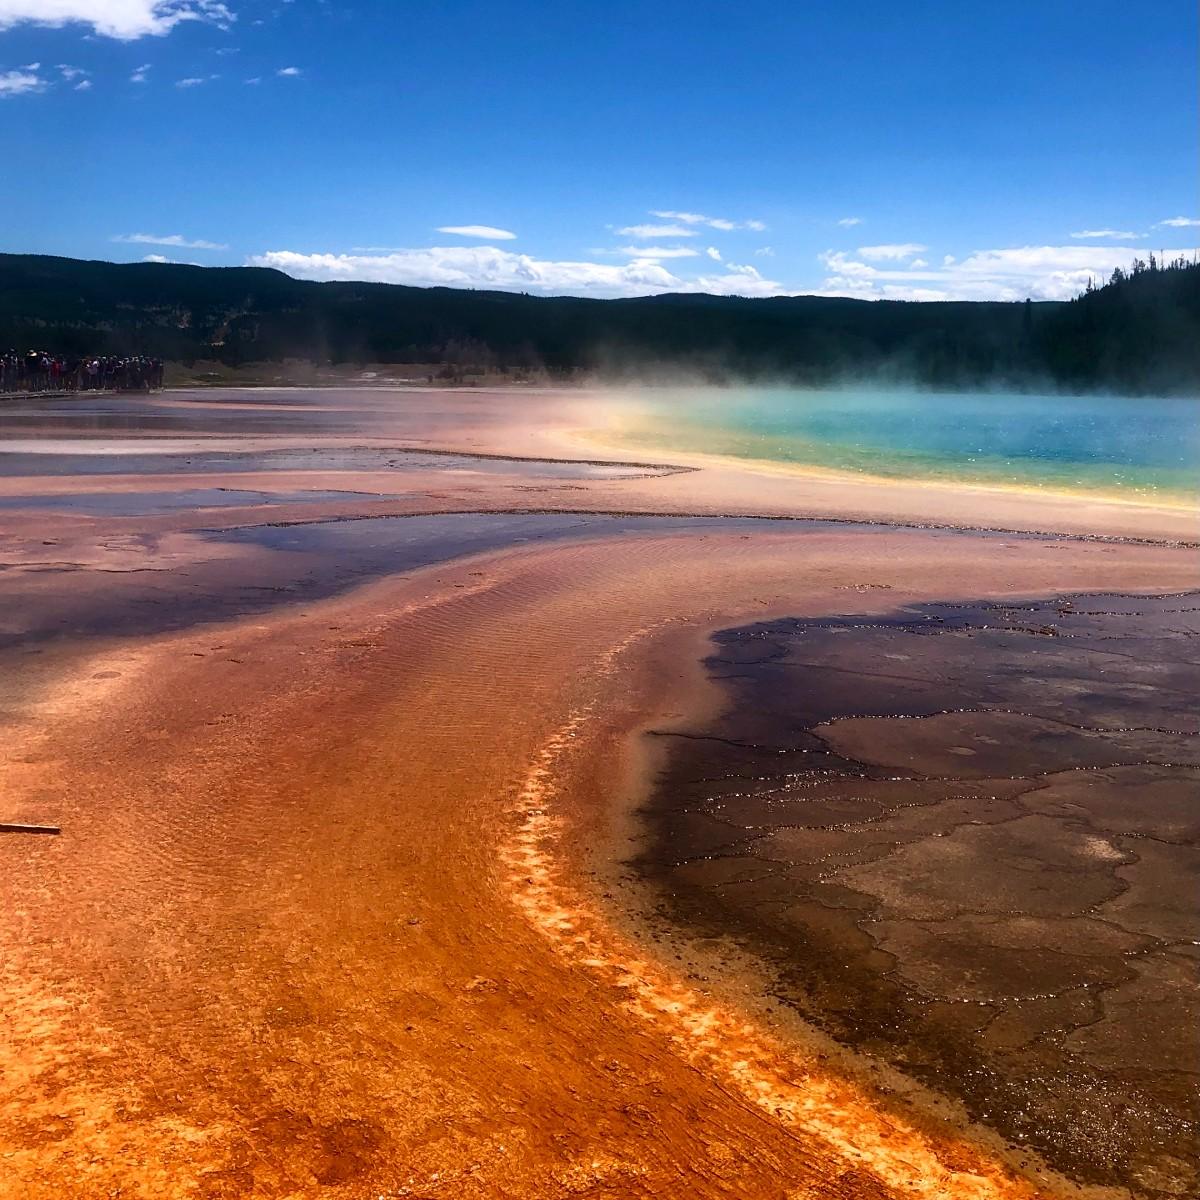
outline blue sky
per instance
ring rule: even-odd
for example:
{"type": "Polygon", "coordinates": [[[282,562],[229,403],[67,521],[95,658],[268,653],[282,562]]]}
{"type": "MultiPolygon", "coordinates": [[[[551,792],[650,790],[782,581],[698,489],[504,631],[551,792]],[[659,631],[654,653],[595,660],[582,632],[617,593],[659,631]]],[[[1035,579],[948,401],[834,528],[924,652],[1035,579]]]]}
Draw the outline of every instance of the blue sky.
{"type": "Polygon", "coordinates": [[[604,296],[693,290],[755,295],[807,292],[920,299],[1062,297],[1146,251],[1189,249],[1200,243],[1197,161],[1197,10],[1194,0],[1088,0],[776,0],[772,3],[448,0],[421,5],[391,0],[0,0],[0,200],[4,213],[0,249],[132,261],[151,256],[215,265],[258,263],[311,279],[350,278],[604,296]]]}

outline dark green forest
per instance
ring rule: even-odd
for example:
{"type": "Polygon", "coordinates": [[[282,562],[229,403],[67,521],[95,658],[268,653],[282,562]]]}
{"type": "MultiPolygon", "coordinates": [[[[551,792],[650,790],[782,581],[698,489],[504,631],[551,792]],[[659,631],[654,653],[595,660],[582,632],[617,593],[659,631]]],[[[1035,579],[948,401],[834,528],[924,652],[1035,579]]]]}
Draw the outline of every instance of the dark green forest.
{"type": "Polygon", "coordinates": [[[1069,302],[921,302],[869,301],[809,296],[749,299],[694,294],[603,300],[365,283],[299,281],[272,269],[198,267],[169,264],[117,264],[45,256],[0,255],[0,349],[38,349],[67,356],[148,354],[181,364],[213,359],[230,366],[299,359],[322,363],[444,364],[458,374],[479,370],[619,377],[684,370],[710,380],[767,378],[816,385],[852,378],[886,378],[937,388],[1016,387],[1200,394],[1200,265],[1181,262],[1164,266],[1149,258],[1069,302]]]}

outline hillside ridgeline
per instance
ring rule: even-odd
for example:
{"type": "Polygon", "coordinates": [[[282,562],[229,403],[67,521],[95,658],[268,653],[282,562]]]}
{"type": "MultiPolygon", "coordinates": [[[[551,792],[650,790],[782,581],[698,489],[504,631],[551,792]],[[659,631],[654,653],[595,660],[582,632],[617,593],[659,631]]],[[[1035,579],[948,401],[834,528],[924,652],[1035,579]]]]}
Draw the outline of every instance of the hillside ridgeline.
{"type": "Polygon", "coordinates": [[[586,373],[612,379],[684,371],[704,379],[773,379],[815,385],[865,378],[944,388],[1012,387],[1180,393],[1200,393],[1200,265],[1140,263],[1070,302],[899,302],[808,296],[750,299],[693,294],[605,300],[351,282],[315,283],[264,268],[209,268],[170,264],[121,264],[32,255],[0,255],[0,346],[41,349],[58,354],[145,354],[183,365],[211,359],[230,368],[289,360],[337,364],[440,364],[446,376],[586,373]]]}

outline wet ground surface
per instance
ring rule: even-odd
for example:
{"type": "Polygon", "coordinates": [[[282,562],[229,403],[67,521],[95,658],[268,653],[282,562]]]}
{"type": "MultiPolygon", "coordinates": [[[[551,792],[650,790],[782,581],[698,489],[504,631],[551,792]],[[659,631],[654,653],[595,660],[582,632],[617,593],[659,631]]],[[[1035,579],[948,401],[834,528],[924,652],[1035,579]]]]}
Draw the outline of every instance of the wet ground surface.
{"type": "MultiPolygon", "coordinates": [[[[239,435],[300,435],[312,438],[379,434],[385,436],[395,426],[395,396],[407,394],[396,389],[344,388],[300,389],[281,388],[182,389],[146,394],[134,393],[9,401],[0,404],[0,425],[10,437],[28,433],[40,436],[65,430],[85,432],[92,435],[129,433],[155,435],[181,433],[206,435],[225,434],[235,427],[239,435]]],[[[448,408],[434,392],[422,404],[432,416],[448,408]]]]}
{"type": "Polygon", "coordinates": [[[706,669],[726,702],[724,715],[704,727],[654,732],[668,756],[647,810],[648,842],[640,867],[661,886],[664,913],[694,932],[732,936],[771,963],[781,997],[836,1036],[963,1100],[971,1113],[1080,1179],[1171,1195],[1196,1195],[1200,1182],[1195,1123],[1200,1080],[1200,1002],[1195,987],[1200,911],[1200,594],[1153,597],[1086,595],[1007,604],[921,605],[880,617],[774,621],[719,633],[706,669]]]}
{"type": "MultiPolygon", "coordinates": [[[[678,1029],[647,1051],[622,1001],[576,964],[560,975],[496,883],[496,847],[511,825],[502,805],[602,652],[663,620],[712,626],[714,614],[780,612],[819,589],[823,613],[894,595],[927,596],[926,577],[972,569],[961,595],[1075,586],[1194,586],[1169,549],[1028,536],[808,519],[807,507],[766,507],[755,479],[737,505],[693,489],[700,474],[641,464],[543,460],[537,438],[493,438],[503,420],[476,397],[326,391],[113,397],[0,406],[0,743],[7,814],[62,823],[62,837],[7,841],[4,983],[11,1059],[38,1077],[0,1070],[0,1196],[123,1194],[144,1169],[165,1198],[182,1186],[215,1197],[324,1195],[339,1180],[380,1178],[365,1194],[455,1191],[492,1154],[496,1168],[463,1196],[732,1195],[821,1194],[846,1200],[939,1187],[940,1165],[920,1178],[891,1110],[877,1132],[879,1179],[763,1120],[736,1135],[763,1095],[743,1092],[745,1041],[721,1042],[730,1072],[679,1060],[678,1029]],[[627,1139],[630,1163],[662,1162],[641,1189],[596,1183],[627,1139]],[[27,1185],[4,1191],[15,1152],[27,1185]],[[682,515],[733,511],[805,520],[682,515]]],[[[723,635],[711,671],[736,716],[654,743],[673,748],[657,812],[658,852],[642,864],[671,891],[688,929],[736,934],[775,962],[787,998],[843,1038],[965,1098],[983,1121],[1042,1148],[1078,1177],[1128,1179],[1145,1192],[1191,1194],[1183,973],[1196,957],[1186,876],[1195,844],[1193,604],[1102,596],[1054,604],[904,610],[893,618],[770,623],[723,635]]],[[[573,822],[600,820],[616,786],[581,791],[573,822]]],[[[855,1108],[855,1155],[867,1138],[855,1108]]]]}
{"type": "MultiPolygon", "coordinates": [[[[444,474],[590,480],[639,479],[676,470],[642,463],[564,461],[485,454],[441,453],[468,429],[486,431],[505,423],[485,394],[360,388],[264,389],[176,390],[163,393],[0,401],[0,477],[55,475],[141,475],[278,471],[436,471],[444,474]]],[[[514,410],[533,413],[562,407],[554,393],[531,391],[511,397],[514,410]]]]}
{"type": "Polygon", "coordinates": [[[199,440],[163,439],[152,442],[129,440],[118,441],[51,438],[0,441],[0,476],[123,475],[156,475],[275,471],[388,471],[425,470],[449,473],[564,479],[616,479],[643,478],[663,471],[636,464],[610,464],[431,453],[382,448],[329,446],[318,449],[299,448],[246,450],[206,449],[199,440]]]}
{"type": "MultiPolygon", "coordinates": [[[[229,487],[185,488],[167,491],[83,492],[49,495],[20,495],[0,496],[0,509],[48,509],[92,515],[135,516],[182,510],[199,510],[224,507],[241,507],[304,502],[344,500],[368,500],[381,498],[380,494],[345,490],[262,491],[229,487]]],[[[405,493],[388,493],[387,498],[401,497],[405,493]]]]}
{"type": "MultiPolygon", "coordinates": [[[[45,642],[111,636],[138,638],[266,612],[279,606],[321,600],[373,580],[500,549],[558,541],[677,531],[796,529],[796,523],[712,518],[674,518],[540,513],[501,514],[454,513],[422,516],[339,519],[277,524],[267,523],[182,535],[188,553],[182,567],[165,547],[166,538],[125,536],[112,542],[113,566],[60,559],[56,545],[43,546],[39,558],[13,563],[0,562],[0,649],[18,649],[29,655],[45,642]]],[[[805,522],[805,529],[828,528],[825,522],[805,522]]]]}
{"type": "MultiPolygon", "coordinates": [[[[460,429],[476,398],[338,389],[311,391],[202,391],[21,401],[0,405],[0,648],[36,656],[48,641],[67,648],[74,640],[110,636],[137,638],[266,612],[281,605],[323,599],[367,581],[523,542],[654,528],[653,520],[603,516],[462,513],[398,517],[394,509],[525,507],[541,490],[583,491],[587,484],[654,479],[675,469],[641,464],[554,460],[439,451],[414,434],[460,429]]],[[[8,672],[10,688],[20,672],[8,672]]]]}

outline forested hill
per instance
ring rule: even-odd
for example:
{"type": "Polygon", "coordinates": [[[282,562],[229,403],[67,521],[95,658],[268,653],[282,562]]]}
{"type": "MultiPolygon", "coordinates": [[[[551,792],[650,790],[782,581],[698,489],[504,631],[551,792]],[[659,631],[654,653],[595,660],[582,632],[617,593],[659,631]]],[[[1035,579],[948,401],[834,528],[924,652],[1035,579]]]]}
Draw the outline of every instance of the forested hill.
{"type": "Polygon", "coordinates": [[[684,369],[701,376],[780,378],[815,384],[862,376],[882,376],[938,387],[1033,386],[1200,393],[1200,268],[1194,265],[1139,267],[1070,302],[1004,303],[867,301],[811,296],[758,299],[687,295],[601,300],[350,282],[314,283],[260,268],[207,268],[168,264],[117,264],[42,256],[0,255],[0,349],[40,349],[65,355],[146,353],[176,362],[216,359],[231,365],[298,359],[338,363],[446,363],[458,370],[477,368],[623,374],[684,369]]]}

